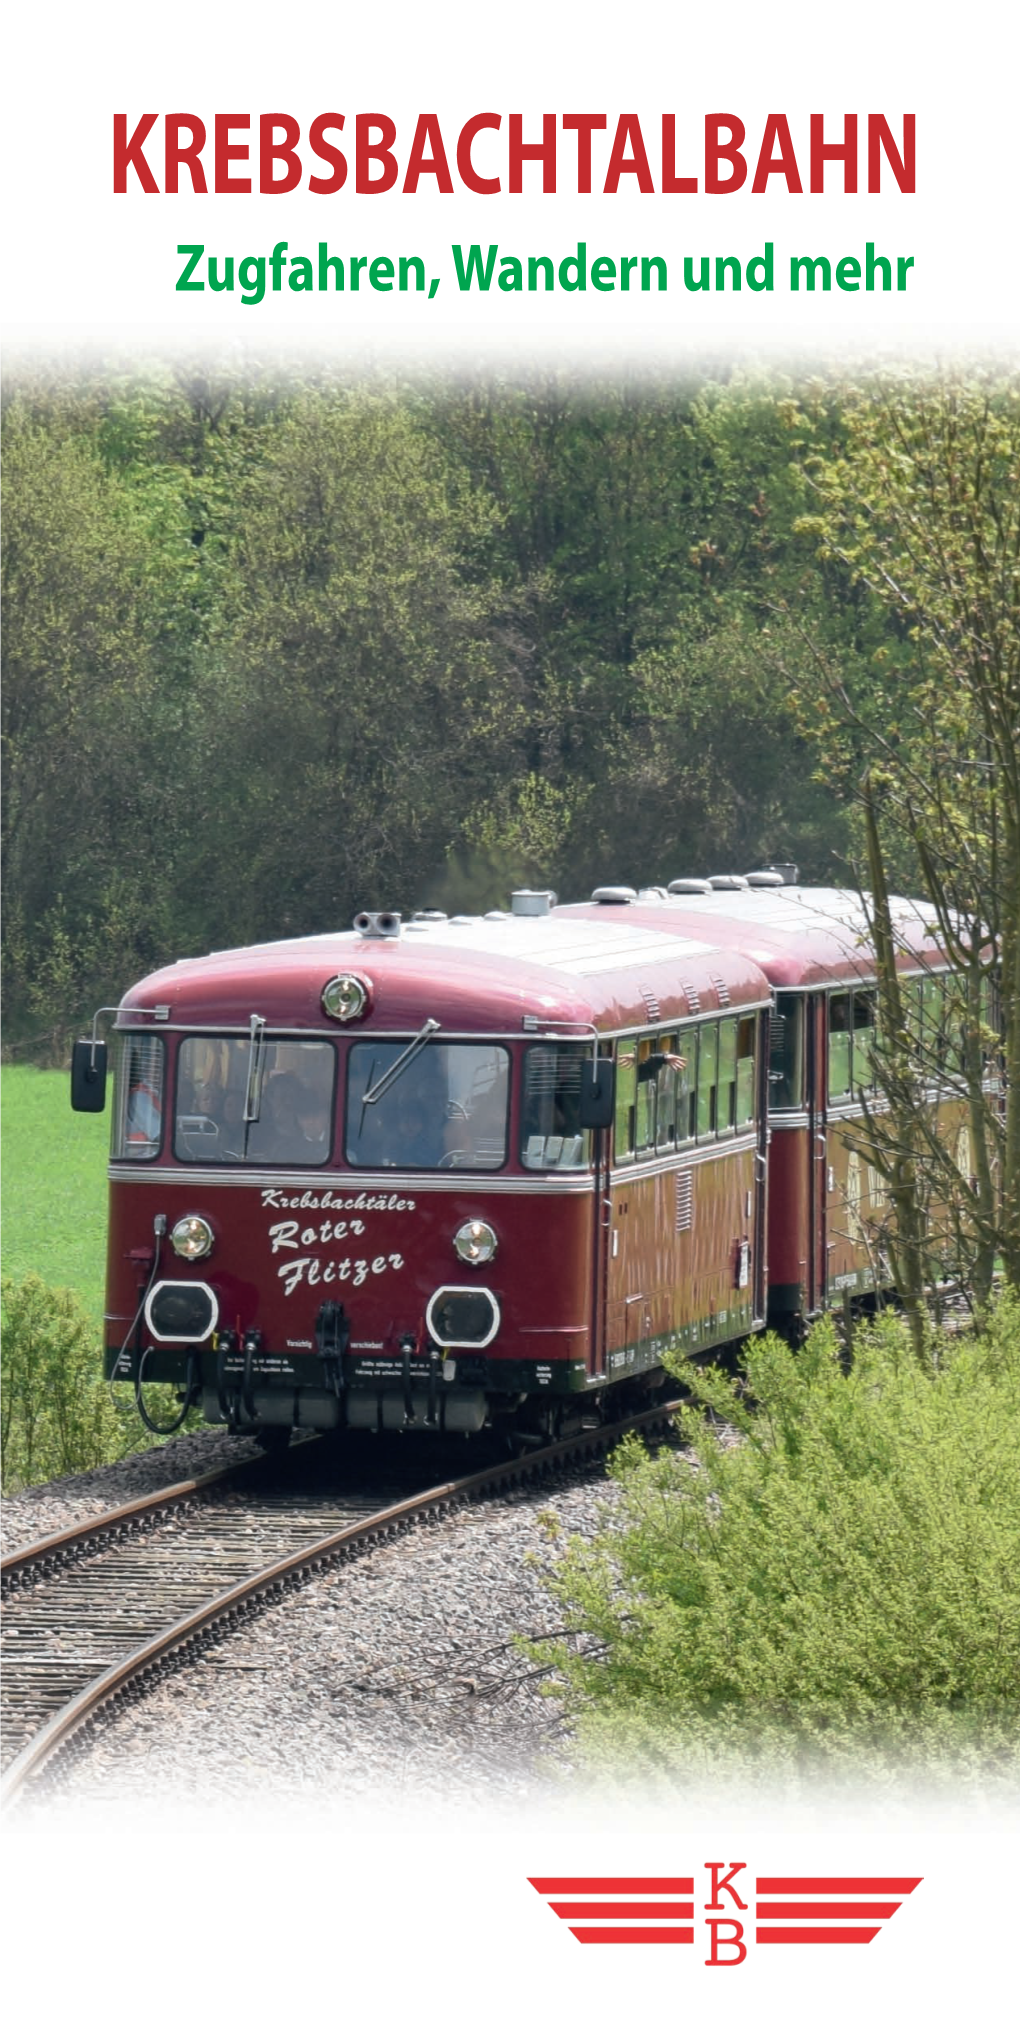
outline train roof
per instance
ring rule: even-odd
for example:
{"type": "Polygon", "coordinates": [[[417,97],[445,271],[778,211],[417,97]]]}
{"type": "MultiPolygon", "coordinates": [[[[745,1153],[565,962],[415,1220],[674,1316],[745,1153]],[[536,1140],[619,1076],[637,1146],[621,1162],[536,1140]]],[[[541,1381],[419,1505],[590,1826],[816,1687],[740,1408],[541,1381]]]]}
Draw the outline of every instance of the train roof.
{"type": "MultiPolygon", "coordinates": [[[[617,917],[621,926],[677,928],[738,952],[756,964],[775,988],[792,988],[874,978],[876,971],[874,943],[860,896],[845,889],[785,885],[650,897],[648,893],[607,905],[594,900],[555,908],[553,919],[617,917]]],[[[926,902],[894,896],[890,902],[900,966],[904,971],[927,969],[946,962],[936,934],[934,909],[926,902]]],[[[621,895],[626,888],[610,888],[621,895]]]]}
{"type": "Polygon", "coordinates": [[[429,1016],[461,1032],[510,1032],[592,1026],[607,1032],[652,1024],[662,1016],[678,1017],[769,1002],[770,984],[754,960],[718,945],[710,930],[689,930],[673,916],[653,926],[632,917],[596,920],[592,910],[582,917],[500,915],[406,922],[395,937],[367,936],[351,930],[264,944],[181,961],[142,980],[120,1002],[118,1026],[139,1025],[142,1009],[169,1008],[165,1021],[170,1027],[247,1026],[254,1010],[273,1028],[329,1027],[320,1002],[325,984],[336,974],[349,971],[369,980],[374,998],[363,1027],[416,1031],[429,1016]]]}

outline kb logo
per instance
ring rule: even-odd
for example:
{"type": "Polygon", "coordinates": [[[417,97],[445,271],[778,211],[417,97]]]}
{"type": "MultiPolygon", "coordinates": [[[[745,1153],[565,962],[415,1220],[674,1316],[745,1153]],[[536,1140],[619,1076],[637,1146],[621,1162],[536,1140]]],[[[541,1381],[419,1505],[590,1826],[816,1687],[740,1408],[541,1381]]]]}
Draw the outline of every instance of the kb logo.
{"type": "Polygon", "coordinates": [[[745,1960],[751,1945],[837,1945],[870,1943],[922,1880],[918,1877],[750,1875],[746,1862],[707,1861],[696,1904],[695,1877],[535,1877],[528,1880],[580,1943],[666,1943],[693,1946],[697,1932],[706,1967],[736,1967],[745,1960]]]}

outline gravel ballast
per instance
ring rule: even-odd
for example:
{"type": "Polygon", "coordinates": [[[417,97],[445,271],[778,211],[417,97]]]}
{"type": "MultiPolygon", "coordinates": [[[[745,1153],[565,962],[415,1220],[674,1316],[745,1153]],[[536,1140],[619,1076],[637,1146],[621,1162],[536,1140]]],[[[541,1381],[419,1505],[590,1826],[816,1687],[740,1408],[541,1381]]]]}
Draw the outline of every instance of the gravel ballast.
{"type": "MultiPolygon", "coordinates": [[[[610,1488],[597,1466],[555,1483],[475,1503],[316,1576],[212,1647],[197,1665],[172,1672],[84,1749],[60,1792],[76,1801],[244,1801],[260,1795],[428,1805],[541,1802],[562,1787],[567,1744],[556,1700],[540,1693],[541,1675],[513,1646],[514,1634],[543,1635],[560,1628],[563,1618],[541,1577],[550,1552],[549,1511],[563,1535],[591,1536],[610,1488]]],[[[68,1494],[69,1482],[24,1498],[17,1542],[44,1533],[52,1509],[84,1513],[128,1497],[106,1479],[132,1465],[128,1462],[68,1494]]],[[[204,1470],[191,1450],[166,1479],[204,1470]]],[[[133,1493],[145,1492],[140,1463],[135,1464],[133,1493]]]]}
{"type": "Polygon", "coordinates": [[[178,1434],[164,1444],[85,1473],[68,1475],[48,1485],[25,1489],[12,1497],[4,1497],[0,1519],[0,1545],[5,1556],[38,1540],[154,1492],[251,1457],[255,1450],[251,1439],[229,1437],[225,1429],[208,1429],[189,1434],[178,1434]]]}

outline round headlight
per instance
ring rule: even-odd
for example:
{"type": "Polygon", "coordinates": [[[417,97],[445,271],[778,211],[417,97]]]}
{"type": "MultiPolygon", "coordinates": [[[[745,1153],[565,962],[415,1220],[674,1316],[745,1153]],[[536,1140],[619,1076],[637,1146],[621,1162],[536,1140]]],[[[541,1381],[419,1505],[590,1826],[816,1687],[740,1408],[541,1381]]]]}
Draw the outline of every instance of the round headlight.
{"type": "Polygon", "coordinates": [[[462,1261],[471,1265],[480,1265],[493,1261],[497,1250],[497,1237],[492,1227],[486,1221],[472,1220],[464,1223],[455,1234],[453,1243],[458,1256],[462,1261]]]}
{"type": "Polygon", "coordinates": [[[174,1253],[188,1261],[195,1261],[208,1255],[212,1248],[214,1235],[211,1227],[205,1219],[196,1215],[189,1215],[182,1218],[173,1226],[170,1237],[174,1253]]]}
{"type": "Polygon", "coordinates": [[[328,981],[321,994],[321,1004],[328,1017],[341,1022],[347,1022],[357,1019],[367,1010],[371,994],[371,987],[367,981],[351,973],[342,973],[328,981]]]}

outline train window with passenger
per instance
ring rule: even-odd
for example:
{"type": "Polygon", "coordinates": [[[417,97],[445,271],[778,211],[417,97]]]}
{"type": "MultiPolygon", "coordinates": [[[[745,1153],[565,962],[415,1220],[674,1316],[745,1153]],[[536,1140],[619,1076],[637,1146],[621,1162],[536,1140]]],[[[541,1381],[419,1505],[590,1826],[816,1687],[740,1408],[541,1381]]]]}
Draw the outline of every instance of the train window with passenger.
{"type": "Polygon", "coordinates": [[[848,993],[829,994],[828,1009],[828,1096],[831,1101],[846,1097],[851,1091],[851,1013],[852,999],[848,993]]]}
{"type": "Polygon", "coordinates": [[[150,1159],[159,1152],[162,1139],[164,1072],[164,1045],[161,1038],[141,1033],[117,1035],[115,1045],[116,1098],[111,1131],[111,1158],[134,1161],[150,1159]]]}
{"type": "Polygon", "coordinates": [[[300,1168],[322,1166],[331,1155],[336,1052],[332,1043],[288,1038],[204,1035],[184,1038],[179,1051],[174,1126],[174,1153],[188,1162],[300,1168]]]}
{"type": "Polygon", "coordinates": [[[637,1060],[637,1093],[635,1119],[635,1145],[638,1153],[646,1153],[655,1148],[657,1105],[657,1093],[655,1077],[655,1065],[650,1062],[655,1050],[655,1044],[651,1038],[645,1038],[638,1043],[637,1060]]]}
{"type": "Polygon", "coordinates": [[[659,1152],[670,1151],[687,1140],[689,1129],[689,1076],[687,1047],[682,1036],[671,1035],[660,1038],[656,1052],[663,1058],[656,1079],[656,1145],[659,1152]]]}
{"type": "Polygon", "coordinates": [[[699,1141],[715,1137],[716,1128],[718,1053],[718,1027],[716,1022],[701,1022],[698,1031],[697,1131],[699,1141]]]}
{"type": "Polygon", "coordinates": [[[770,1032],[769,1096],[771,1110],[797,1110],[804,1105],[804,1031],[805,1003],[801,995],[781,993],[777,997],[775,1013],[772,1018],[770,1032]]]}
{"type": "Polygon", "coordinates": [[[723,1134],[733,1131],[736,1122],[737,1064],[737,1046],[738,1024],[734,1017],[719,1022],[719,1039],[717,1085],[717,1133],[723,1134]]]}
{"type": "Polygon", "coordinates": [[[360,1168],[433,1169],[474,1172],[501,1168],[505,1164],[509,1093],[509,1053],[490,1043],[427,1044],[417,1051],[388,1085],[387,1074],[412,1045],[409,1041],[356,1042],[348,1059],[345,1153],[349,1164],[360,1168]]]}
{"type": "Polygon", "coordinates": [[[579,1043],[533,1046],[525,1050],[521,1129],[521,1159],[526,1169],[563,1170],[588,1166],[591,1136],[580,1125],[581,1069],[591,1055],[588,1046],[579,1043]]]}
{"type": "Polygon", "coordinates": [[[755,1043],[756,1015],[748,1014],[739,1019],[737,1039],[736,1116],[737,1128],[743,1127],[753,1122],[755,1115],[755,1043]]]}
{"type": "Polygon", "coordinates": [[[637,1072],[637,1043],[633,1038],[618,1042],[615,1123],[615,1160],[619,1162],[633,1155],[635,1147],[637,1072]]]}

